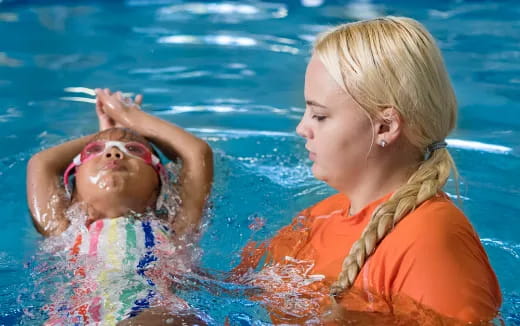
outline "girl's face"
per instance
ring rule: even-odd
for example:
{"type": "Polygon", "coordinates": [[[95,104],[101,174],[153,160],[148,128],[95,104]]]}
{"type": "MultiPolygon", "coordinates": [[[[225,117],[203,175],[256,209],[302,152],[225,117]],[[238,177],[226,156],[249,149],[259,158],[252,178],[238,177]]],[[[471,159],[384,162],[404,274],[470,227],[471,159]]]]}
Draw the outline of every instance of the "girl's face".
{"type": "Polygon", "coordinates": [[[308,65],[305,80],[305,90],[306,110],[296,130],[298,134],[306,139],[306,148],[309,152],[309,157],[313,162],[312,171],[315,177],[326,182],[331,186],[341,191],[349,188],[357,183],[362,178],[365,171],[371,146],[375,135],[374,128],[368,116],[349,94],[345,93],[329,74],[321,61],[317,56],[313,56],[308,65]]]}
{"type": "MultiPolygon", "coordinates": [[[[76,175],[76,193],[79,200],[90,204],[96,207],[114,207],[123,214],[129,211],[142,212],[154,203],[158,193],[159,178],[153,167],[140,158],[132,156],[115,146],[108,146],[101,155],[94,156],[78,167],[76,175]]],[[[113,130],[102,134],[96,139],[102,141],[137,141],[149,148],[148,144],[141,139],[137,140],[120,130],[113,130]]]]}

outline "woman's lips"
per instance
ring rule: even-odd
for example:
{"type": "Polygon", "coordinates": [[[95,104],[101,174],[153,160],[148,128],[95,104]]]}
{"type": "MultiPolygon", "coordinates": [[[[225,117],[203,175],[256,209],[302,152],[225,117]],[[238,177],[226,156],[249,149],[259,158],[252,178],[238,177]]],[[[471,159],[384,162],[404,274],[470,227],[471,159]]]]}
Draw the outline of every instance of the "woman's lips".
{"type": "Polygon", "coordinates": [[[309,159],[313,161],[315,160],[316,156],[316,154],[310,150],[306,145],[305,148],[309,153],[309,159]]]}

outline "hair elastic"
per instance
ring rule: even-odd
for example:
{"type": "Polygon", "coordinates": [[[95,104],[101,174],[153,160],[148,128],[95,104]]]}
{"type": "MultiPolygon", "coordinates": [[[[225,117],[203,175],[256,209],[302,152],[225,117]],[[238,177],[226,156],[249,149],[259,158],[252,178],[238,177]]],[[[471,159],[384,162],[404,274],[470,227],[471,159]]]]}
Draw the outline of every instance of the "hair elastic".
{"type": "Polygon", "coordinates": [[[439,149],[446,148],[448,144],[443,140],[442,141],[438,141],[431,144],[426,147],[425,158],[425,160],[428,160],[432,155],[434,151],[439,149]]]}

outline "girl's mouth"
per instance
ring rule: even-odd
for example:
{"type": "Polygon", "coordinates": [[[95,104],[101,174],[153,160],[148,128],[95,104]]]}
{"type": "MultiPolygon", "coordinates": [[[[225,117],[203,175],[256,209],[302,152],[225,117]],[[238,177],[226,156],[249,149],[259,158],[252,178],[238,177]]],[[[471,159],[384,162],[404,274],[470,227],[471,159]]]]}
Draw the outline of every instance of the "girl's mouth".
{"type": "Polygon", "coordinates": [[[123,167],[120,161],[114,160],[115,161],[110,161],[103,166],[103,169],[106,170],[119,170],[123,169],[123,167]]]}

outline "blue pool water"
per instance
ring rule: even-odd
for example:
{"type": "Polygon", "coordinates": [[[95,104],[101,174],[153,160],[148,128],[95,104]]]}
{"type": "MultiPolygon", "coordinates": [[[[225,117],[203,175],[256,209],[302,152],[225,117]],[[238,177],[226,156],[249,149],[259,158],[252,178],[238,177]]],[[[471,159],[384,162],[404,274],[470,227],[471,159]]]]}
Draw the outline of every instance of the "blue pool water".
{"type": "MultiPolygon", "coordinates": [[[[40,324],[41,295],[32,292],[35,273],[33,263],[40,239],[32,225],[25,201],[25,168],[29,157],[41,149],[96,131],[97,125],[93,105],[69,98],[82,95],[65,92],[66,87],[107,87],[144,94],[147,111],[187,128],[207,140],[214,147],[216,171],[211,210],[201,244],[204,254],[200,266],[217,277],[238,263],[240,250],[248,240],[268,238],[303,208],[330,194],[332,190],[312,177],[302,140],[295,135],[294,129],[303,110],[303,77],[313,35],[329,26],[351,20],[388,14],[410,16],[423,22],[438,40],[456,89],[460,105],[458,128],[450,138],[451,149],[462,177],[462,206],[477,230],[499,279],[504,297],[502,315],[507,325],[520,325],[520,117],[520,3],[516,1],[393,1],[310,1],[185,2],[169,0],[79,1],[67,5],[49,1],[0,1],[0,174],[2,214],[0,233],[0,325],[40,324]],[[266,225],[259,228],[250,225],[261,219],[266,225]]],[[[258,325],[268,321],[263,310],[230,285],[213,283],[213,292],[199,285],[184,295],[191,303],[208,314],[219,325],[228,317],[237,325],[258,325]]],[[[453,183],[447,190],[453,192],[453,183]]]]}

